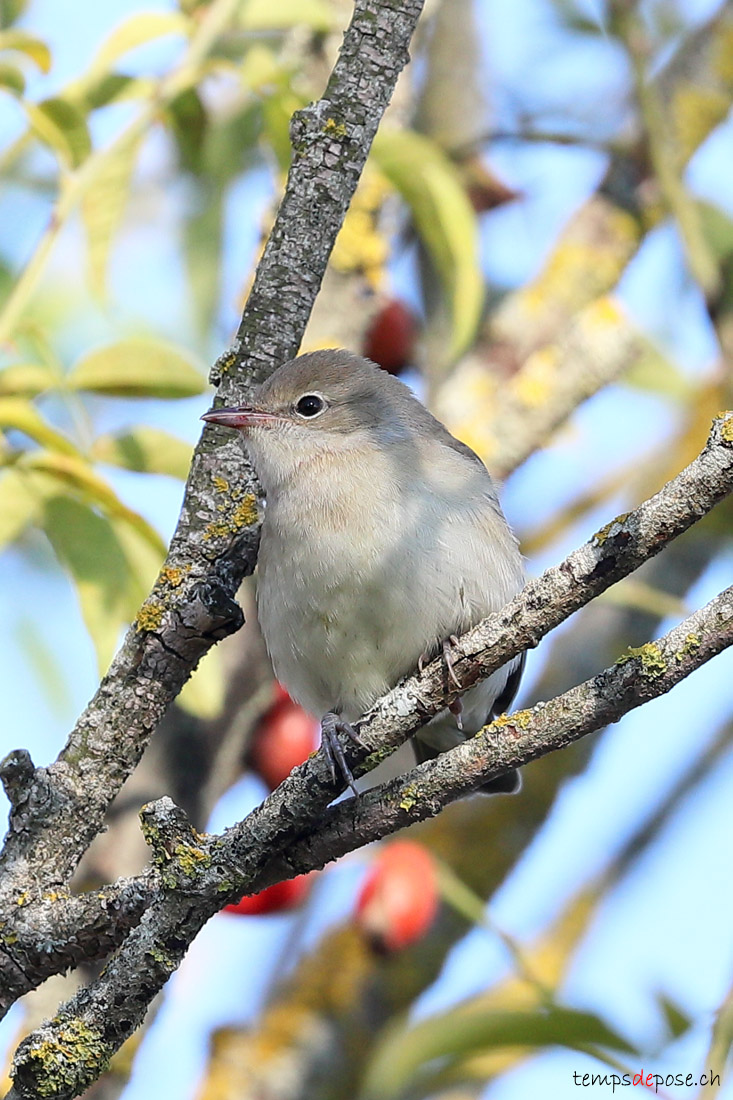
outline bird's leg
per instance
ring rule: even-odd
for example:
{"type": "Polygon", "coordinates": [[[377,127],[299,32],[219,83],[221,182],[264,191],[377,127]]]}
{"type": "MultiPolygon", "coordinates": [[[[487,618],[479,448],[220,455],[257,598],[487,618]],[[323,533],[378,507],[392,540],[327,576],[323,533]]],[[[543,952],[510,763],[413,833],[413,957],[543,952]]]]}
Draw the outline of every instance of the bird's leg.
{"type": "Polygon", "coordinates": [[[342,732],[361,748],[367,748],[352,725],[340,717],[337,713],[331,711],[324,715],[321,721],[321,746],[328,762],[334,782],[338,781],[339,771],[355,795],[358,794],[353,775],[347,763],[338,735],[342,732]]]}

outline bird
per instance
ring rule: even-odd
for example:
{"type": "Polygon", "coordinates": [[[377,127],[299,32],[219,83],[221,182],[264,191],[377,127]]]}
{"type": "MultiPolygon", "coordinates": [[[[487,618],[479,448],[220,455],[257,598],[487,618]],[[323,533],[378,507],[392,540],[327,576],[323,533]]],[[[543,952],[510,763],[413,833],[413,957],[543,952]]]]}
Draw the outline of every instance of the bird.
{"type": "MultiPolygon", "coordinates": [[[[211,408],[201,419],[239,432],[265,496],[257,572],[257,616],[275,675],[295,701],[321,720],[322,743],[335,779],[337,766],[356,794],[338,734],[360,741],[353,724],[379,698],[426,661],[443,653],[448,676],[458,684],[450,653],[459,635],[505,605],[525,584],[524,561],[517,541],[502,512],[493,480],[480,458],[430,413],[405,384],[366,359],[342,349],[323,349],[301,355],[279,366],[243,406],[211,408]]],[[[438,714],[413,737],[412,745],[419,763],[453,747],[508,708],[517,690],[523,667],[523,654],[468,690],[457,703],[438,714]]],[[[482,785],[481,792],[512,792],[520,788],[518,773],[510,772],[482,785]]]]}

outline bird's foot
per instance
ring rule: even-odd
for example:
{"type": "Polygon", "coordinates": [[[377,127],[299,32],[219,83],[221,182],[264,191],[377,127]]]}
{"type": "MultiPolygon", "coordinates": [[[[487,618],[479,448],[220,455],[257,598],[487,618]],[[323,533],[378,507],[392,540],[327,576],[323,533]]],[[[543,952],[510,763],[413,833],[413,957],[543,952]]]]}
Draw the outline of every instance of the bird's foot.
{"type": "Polygon", "coordinates": [[[457,636],[453,634],[447,639],[443,641],[442,645],[443,659],[447,669],[448,675],[454,686],[460,689],[462,686],[455,672],[454,661],[451,647],[459,645],[457,636]]]}
{"type": "Polygon", "coordinates": [[[362,748],[367,748],[352,725],[333,712],[329,712],[321,719],[321,746],[329,765],[334,783],[339,780],[339,773],[351,789],[354,795],[358,794],[353,775],[347,763],[339,738],[339,734],[344,734],[355,744],[362,748]]]}
{"type": "MultiPolygon", "coordinates": [[[[449,677],[453,684],[458,688],[462,686],[455,672],[453,656],[450,648],[457,645],[459,640],[455,634],[451,634],[442,644],[442,651],[443,659],[447,669],[449,677]]],[[[426,664],[435,654],[424,652],[418,657],[418,670],[421,675],[426,664]]]]}

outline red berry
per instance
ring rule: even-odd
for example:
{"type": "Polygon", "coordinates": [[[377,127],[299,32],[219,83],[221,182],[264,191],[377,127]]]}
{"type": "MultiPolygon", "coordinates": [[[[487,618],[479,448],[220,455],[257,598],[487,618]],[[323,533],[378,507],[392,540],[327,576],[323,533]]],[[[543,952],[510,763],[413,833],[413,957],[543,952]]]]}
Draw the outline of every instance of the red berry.
{"type": "Polygon", "coordinates": [[[296,907],[303,901],[310,888],[310,875],[301,875],[293,879],[277,883],[256,894],[244,897],[238,902],[224,906],[223,911],[239,915],[259,915],[282,911],[286,911],[296,907]]]}
{"type": "Polygon", "coordinates": [[[283,703],[292,703],[293,701],[284,686],[277,681],[275,681],[273,687],[273,697],[272,708],[283,703]]]}
{"type": "Polygon", "coordinates": [[[287,701],[278,702],[265,714],[255,733],[250,753],[250,764],[272,790],[278,786],[290,773],[293,768],[304,761],[318,745],[319,724],[298,705],[288,698],[287,701]]]}
{"type": "Polygon", "coordinates": [[[385,304],[377,314],[366,333],[364,341],[364,355],[391,374],[396,374],[411,362],[418,331],[417,321],[414,314],[405,303],[397,299],[393,299],[385,304]]]}
{"type": "Polygon", "coordinates": [[[384,847],[377,856],[358,897],[356,912],[357,923],[372,940],[376,948],[389,952],[397,951],[422,938],[431,926],[438,908],[438,891],[435,865],[430,853],[422,846],[412,841],[397,841],[384,847]]]}

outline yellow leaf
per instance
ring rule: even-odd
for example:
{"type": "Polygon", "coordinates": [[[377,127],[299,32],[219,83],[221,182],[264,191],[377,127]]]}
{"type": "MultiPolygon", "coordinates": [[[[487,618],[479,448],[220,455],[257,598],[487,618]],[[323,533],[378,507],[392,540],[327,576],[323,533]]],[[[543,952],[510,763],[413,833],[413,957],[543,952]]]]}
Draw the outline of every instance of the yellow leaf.
{"type": "Polygon", "coordinates": [[[33,451],[22,457],[16,465],[23,469],[38,471],[54,479],[83,502],[100,507],[108,516],[124,519],[148,541],[151,546],[162,554],[165,550],[165,545],[155,529],[141,516],[128,507],[119,499],[111,486],[98,475],[84,459],[47,451],[33,451]]]}
{"type": "Polygon", "coordinates": [[[78,108],[67,100],[60,97],[53,97],[36,104],[24,100],[24,105],[32,128],[38,137],[56,152],[63,163],[70,168],[76,168],[86,159],[91,150],[91,140],[85,117],[78,108]]]}
{"type": "Polygon", "coordinates": [[[328,32],[334,26],[334,13],[330,5],[319,0],[249,0],[243,5],[238,25],[248,30],[286,29],[297,26],[306,26],[316,31],[328,32]]]}
{"type": "Polygon", "coordinates": [[[108,261],[113,240],[121,222],[130,192],[132,178],[142,138],[135,136],[117,148],[114,154],[105,157],[95,177],[93,185],[85,194],[81,204],[81,212],[87,240],[88,279],[93,292],[100,297],[104,296],[108,261]]]}
{"type": "Polygon", "coordinates": [[[0,50],[12,50],[23,53],[33,61],[43,73],[48,73],[51,66],[51,54],[47,45],[39,39],[23,31],[13,29],[0,31],[0,50]]]}
{"type": "Polygon", "coordinates": [[[30,402],[19,397],[0,397],[0,428],[18,430],[44,446],[66,455],[79,455],[78,450],[70,440],[48,424],[30,402]]]}
{"type": "Polygon", "coordinates": [[[184,686],[177,701],[186,711],[204,720],[211,720],[219,715],[223,706],[225,693],[225,680],[220,651],[212,647],[204,657],[191,678],[184,686]]]}
{"type": "Polygon", "coordinates": [[[174,346],[151,340],[131,339],[98,349],[84,356],[75,365],[67,377],[67,384],[76,390],[86,390],[107,395],[148,397],[183,398],[202,393],[206,387],[206,379],[192,364],[187,355],[174,346]]]}
{"type": "Polygon", "coordinates": [[[455,360],[471,343],[480,319],[484,297],[484,283],[479,260],[477,220],[456,168],[438,146],[427,138],[412,131],[379,131],[371,151],[377,166],[401,194],[410,207],[417,231],[430,255],[443,285],[451,314],[451,336],[447,356],[448,360],[455,360]]]}
{"type": "Polygon", "coordinates": [[[0,550],[19,538],[29,526],[38,524],[40,518],[44,497],[29,475],[15,466],[3,471],[0,475],[0,550]]]}
{"type": "Polygon", "coordinates": [[[100,673],[104,673],[115,651],[120,629],[126,619],[126,591],[129,572],[127,561],[117,538],[108,521],[83,503],[66,497],[56,497],[47,502],[44,511],[44,529],[61,564],[68,570],[77,591],[83,618],[96,648],[100,673]]]}
{"type": "Polygon", "coordinates": [[[0,64],[0,86],[10,90],[20,96],[22,96],[25,90],[25,78],[23,72],[16,66],[3,61],[0,64]]]}
{"type": "Polygon", "coordinates": [[[33,363],[11,364],[0,372],[0,395],[30,397],[54,388],[57,384],[57,379],[52,370],[46,365],[33,363]]]}
{"type": "Polygon", "coordinates": [[[150,12],[143,12],[125,20],[113,30],[98,52],[91,66],[91,72],[95,74],[109,69],[122,55],[157,38],[172,34],[188,37],[192,25],[190,20],[180,13],[150,12]]]}
{"type": "Polygon", "coordinates": [[[100,462],[140,472],[164,474],[183,480],[187,479],[192,453],[191,445],[165,431],[142,425],[117,435],[104,435],[95,440],[92,447],[92,456],[100,462]]]}

